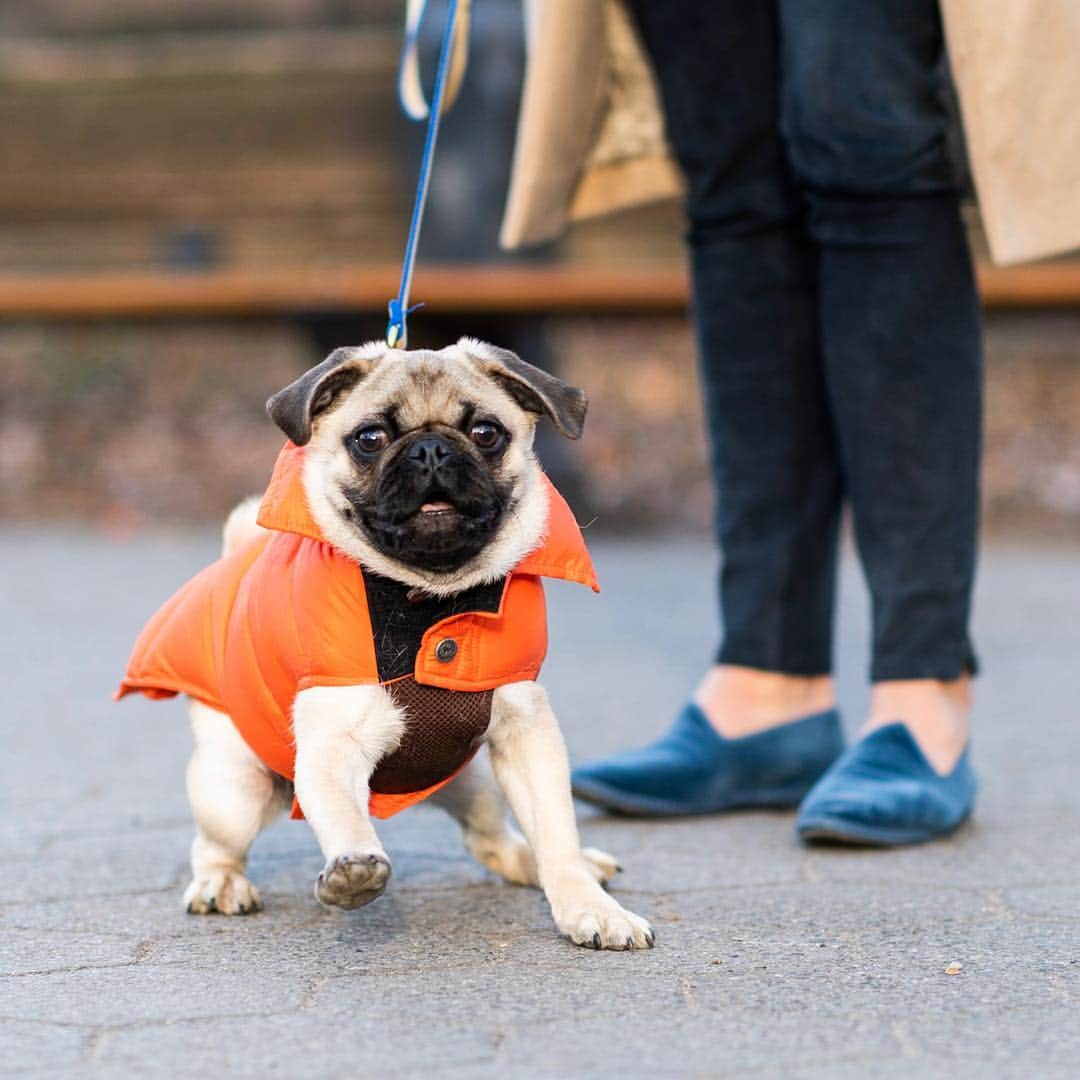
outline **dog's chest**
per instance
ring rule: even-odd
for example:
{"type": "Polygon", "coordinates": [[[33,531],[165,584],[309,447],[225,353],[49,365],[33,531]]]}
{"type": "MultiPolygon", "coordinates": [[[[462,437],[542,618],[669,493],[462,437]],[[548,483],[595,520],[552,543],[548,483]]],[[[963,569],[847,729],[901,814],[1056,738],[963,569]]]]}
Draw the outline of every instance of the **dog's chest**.
{"type": "Polygon", "coordinates": [[[448,598],[416,597],[409,587],[364,570],[364,582],[379,678],[405,716],[405,731],[396,750],[381,761],[370,779],[372,792],[394,794],[424,790],[451,775],[464,764],[489,727],[493,690],[459,691],[419,684],[412,675],[424,633],[433,625],[452,616],[470,612],[498,612],[506,580],[476,587],[448,598]]]}

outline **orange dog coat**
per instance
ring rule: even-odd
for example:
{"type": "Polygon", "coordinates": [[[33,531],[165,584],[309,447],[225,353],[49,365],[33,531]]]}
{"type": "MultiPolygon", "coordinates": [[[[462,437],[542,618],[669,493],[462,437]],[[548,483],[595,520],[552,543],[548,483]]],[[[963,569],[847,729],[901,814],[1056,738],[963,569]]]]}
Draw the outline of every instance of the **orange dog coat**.
{"type": "MultiPolygon", "coordinates": [[[[280,454],[257,520],[269,531],[198,573],[159,609],[138,637],[116,699],[137,691],[153,699],[185,694],[228,715],[252,750],[273,772],[292,780],[296,763],[290,711],[297,692],[316,686],[381,685],[404,694],[403,706],[445,717],[460,702],[462,715],[483,716],[477,735],[486,729],[492,689],[538,676],[548,646],[542,577],[560,578],[598,588],[595,573],[579,529],[567,504],[545,477],[549,511],[546,541],[516,566],[504,581],[441,602],[428,599],[439,618],[425,629],[413,624],[415,659],[405,654],[411,670],[401,670],[402,648],[388,654],[382,640],[392,634],[375,623],[405,605],[403,586],[373,576],[325,541],[309,511],[302,483],[303,449],[288,443],[280,454]],[[481,610],[468,605],[474,597],[481,610]]],[[[401,790],[417,770],[397,770],[397,781],[378,785],[379,769],[373,777],[370,812],[383,818],[419,801],[447,783],[475,752],[476,739],[468,739],[450,770],[417,790],[401,790]]]]}

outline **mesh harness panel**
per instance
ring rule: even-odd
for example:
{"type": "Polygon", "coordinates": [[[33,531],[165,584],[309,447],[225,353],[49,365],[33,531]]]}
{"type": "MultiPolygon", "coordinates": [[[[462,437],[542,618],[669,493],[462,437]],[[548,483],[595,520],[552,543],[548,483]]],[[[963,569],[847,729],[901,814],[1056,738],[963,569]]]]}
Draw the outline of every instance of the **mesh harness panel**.
{"type": "Polygon", "coordinates": [[[477,587],[444,599],[416,593],[409,587],[365,570],[363,576],[381,683],[404,713],[405,731],[397,748],[379,763],[370,780],[370,789],[376,793],[394,794],[423,790],[453,774],[470,758],[489,726],[493,691],[459,691],[419,684],[412,675],[422,637],[429,627],[453,615],[476,611],[498,612],[506,579],[477,587]]]}

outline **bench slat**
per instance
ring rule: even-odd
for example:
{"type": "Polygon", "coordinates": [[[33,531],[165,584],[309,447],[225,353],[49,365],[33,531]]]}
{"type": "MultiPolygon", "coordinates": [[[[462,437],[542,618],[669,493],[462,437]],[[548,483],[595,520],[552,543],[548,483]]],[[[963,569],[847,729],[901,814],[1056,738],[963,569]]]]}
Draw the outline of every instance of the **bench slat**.
{"type": "MultiPolygon", "coordinates": [[[[0,275],[0,318],[30,318],[43,320],[278,315],[311,311],[381,312],[397,287],[398,267],[387,265],[284,269],[272,272],[238,271],[191,274],[0,275]]],[[[435,313],[482,311],[528,314],[567,312],[681,312],[688,306],[688,282],[679,266],[616,268],[603,266],[431,265],[418,270],[413,294],[435,313]]],[[[983,305],[991,310],[1080,306],[1080,262],[1066,262],[1022,267],[979,267],[978,274],[983,305]]]]}

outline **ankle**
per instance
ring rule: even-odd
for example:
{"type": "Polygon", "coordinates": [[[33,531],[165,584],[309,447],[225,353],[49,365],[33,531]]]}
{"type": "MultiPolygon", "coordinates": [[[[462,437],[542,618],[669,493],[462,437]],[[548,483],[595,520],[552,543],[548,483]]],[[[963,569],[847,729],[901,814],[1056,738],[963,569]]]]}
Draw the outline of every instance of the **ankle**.
{"type": "Polygon", "coordinates": [[[835,705],[835,687],[830,675],[803,676],[728,665],[716,665],[707,672],[694,695],[694,699],[714,728],[725,737],[739,737],[777,726],[808,715],[826,711],[835,705]]]}
{"type": "Polygon", "coordinates": [[[869,714],[860,734],[866,734],[890,723],[901,722],[906,725],[930,764],[942,775],[951,772],[968,742],[972,701],[971,678],[965,675],[955,680],[920,679],[887,681],[875,684],[872,690],[869,714]]]}

